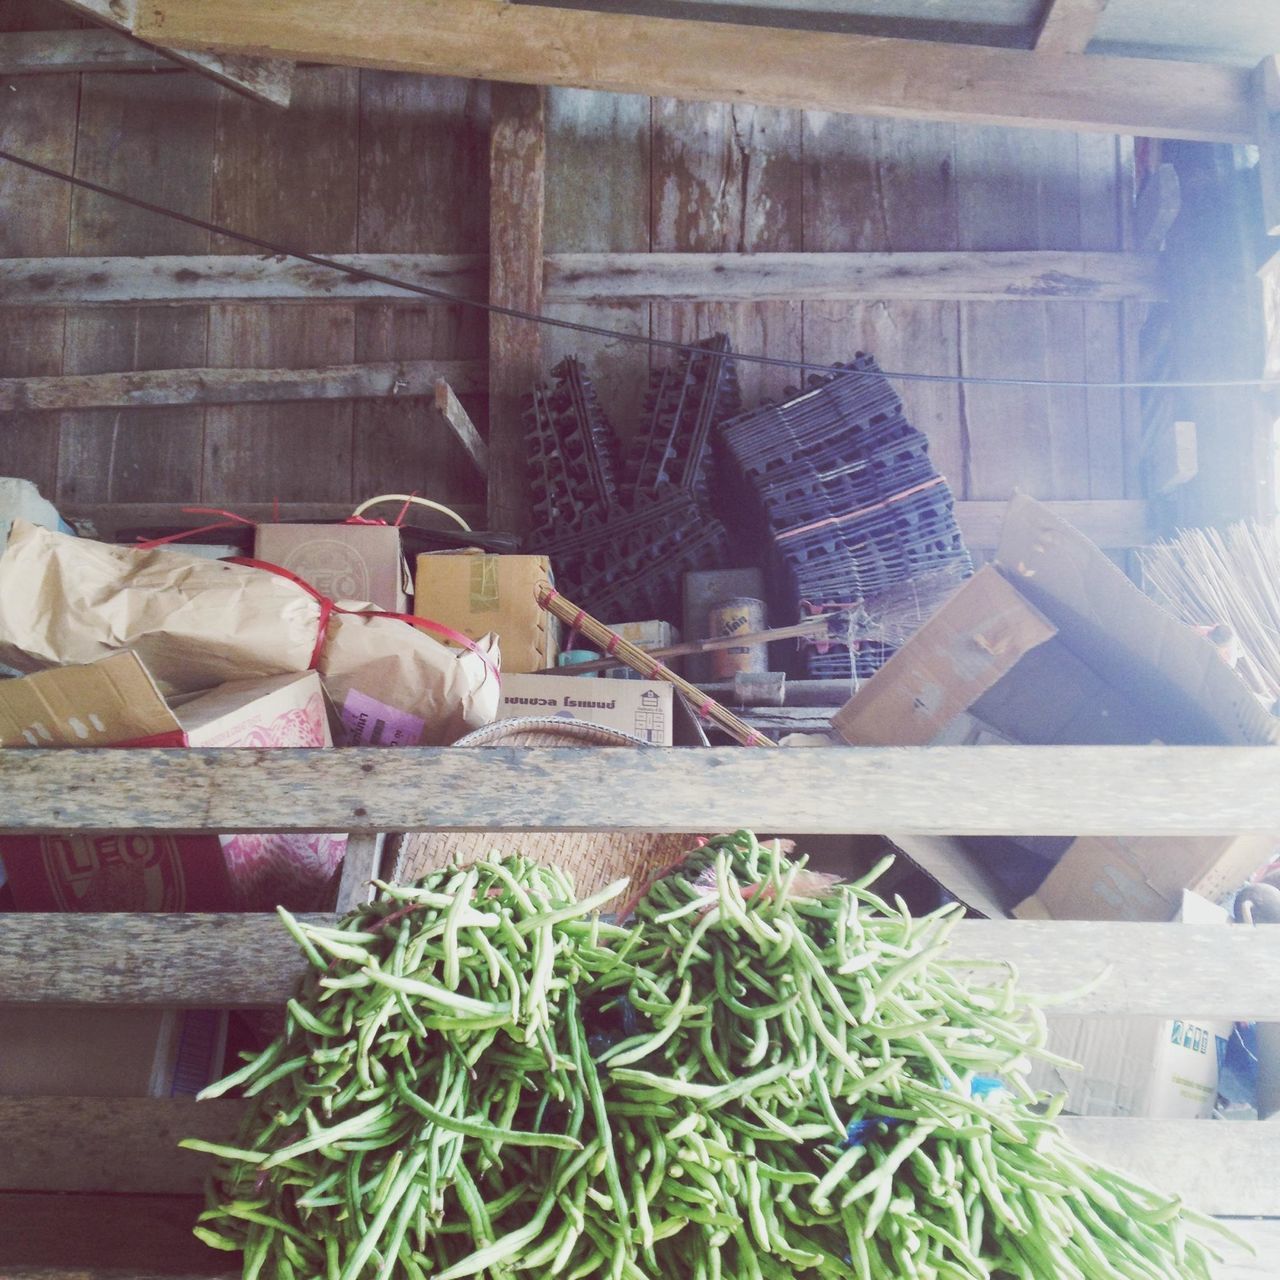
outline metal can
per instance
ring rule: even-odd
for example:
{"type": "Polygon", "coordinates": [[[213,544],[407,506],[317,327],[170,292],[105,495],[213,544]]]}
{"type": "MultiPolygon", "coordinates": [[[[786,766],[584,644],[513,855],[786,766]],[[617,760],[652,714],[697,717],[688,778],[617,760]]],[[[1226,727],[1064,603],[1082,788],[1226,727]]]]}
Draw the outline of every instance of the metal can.
{"type": "MultiPolygon", "coordinates": [[[[710,637],[717,639],[759,632],[765,628],[766,608],[764,601],[754,597],[734,597],[711,609],[708,616],[710,637]]],[[[714,678],[731,680],[736,672],[761,673],[768,671],[767,644],[760,643],[733,647],[712,651],[709,655],[714,678]]]]}

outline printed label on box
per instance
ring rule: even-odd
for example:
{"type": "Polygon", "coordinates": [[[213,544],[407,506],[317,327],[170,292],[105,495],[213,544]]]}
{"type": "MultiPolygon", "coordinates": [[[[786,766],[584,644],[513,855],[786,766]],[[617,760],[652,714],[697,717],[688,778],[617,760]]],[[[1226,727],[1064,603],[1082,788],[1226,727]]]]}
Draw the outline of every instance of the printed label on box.
{"type": "Polygon", "coordinates": [[[422,739],[426,726],[423,720],[390,706],[353,689],[348,694],[341,709],[340,718],[346,732],[347,745],[386,746],[416,746],[422,739]]]}

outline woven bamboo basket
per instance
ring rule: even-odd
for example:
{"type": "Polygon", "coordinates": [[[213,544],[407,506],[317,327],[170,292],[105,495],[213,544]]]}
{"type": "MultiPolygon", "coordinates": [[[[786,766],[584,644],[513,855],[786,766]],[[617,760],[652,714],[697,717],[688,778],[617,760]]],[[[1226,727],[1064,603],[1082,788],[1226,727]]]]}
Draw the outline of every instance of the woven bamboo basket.
{"type": "MultiPolygon", "coordinates": [[[[588,896],[625,875],[630,881],[628,899],[677,862],[692,846],[697,836],[686,834],[625,832],[559,832],[537,833],[484,832],[433,832],[402,835],[393,863],[393,878],[403,883],[452,864],[464,864],[495,854],[519,854],[559,868],[572,877],[579,896],[588,896]]],[[[470,734],[454,745],[462,747],[511,747],[628,748],[648,749],[643,740],[615,730],[566,719],[530,717],[501,721],[470,734]]]]}

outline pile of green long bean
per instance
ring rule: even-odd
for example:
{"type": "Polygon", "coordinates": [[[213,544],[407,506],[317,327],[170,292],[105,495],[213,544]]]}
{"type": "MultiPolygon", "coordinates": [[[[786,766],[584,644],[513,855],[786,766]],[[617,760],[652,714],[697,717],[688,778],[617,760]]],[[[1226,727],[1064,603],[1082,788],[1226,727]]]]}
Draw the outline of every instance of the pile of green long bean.
{"type": "Polygon", "coordinates": [[[872,892],[878,870],[856,884],[834,884],[746,832],[711,841],[650,889],[627,927],[602,922],[597,911],[622,885],[579,903],[561,874],[517,859],[436,873],[413,887],[381,886],[380,897],[331,929],[302,925],[281,913],[312,966],[279,1039],[207,1095],[239,1088],[255,1101],[236,1148],[188,1142],[221,1157],[197,1234],[213,1247],[244,1251],[244,1280],[425,1280],[529,1273],[568,1280],[789,1280],[800,1269],[818,1276],[926,1280],[1208,1280],[1213,1254],[1196,1231],[1217,1225],[1073,1151],[1024,1081],[1029,1056],[1044,1051],[1045,1023],[1002,968],[986,987],[958,974],[944,959],[951,910],[916,919],[872,892]]]}

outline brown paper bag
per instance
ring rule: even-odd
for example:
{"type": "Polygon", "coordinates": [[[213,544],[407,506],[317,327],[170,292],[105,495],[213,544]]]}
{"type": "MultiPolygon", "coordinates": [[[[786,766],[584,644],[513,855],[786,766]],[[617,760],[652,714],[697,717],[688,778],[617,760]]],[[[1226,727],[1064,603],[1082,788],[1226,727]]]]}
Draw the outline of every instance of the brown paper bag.
{"type": "MultiPolygon", "coordinates": [[[[117,547],[53,532],[17,520],[0,563],[0,661],[22,671],[90,661],[125,648],[137,652],[166,694],[188,693],[233,681],[303,671],[310,668],[321,623],[322,603],[308,588],[268,570],[204,559],[175,551],[117,547]]],[[[327,693],[347,727],[346,742],[409,746],[443,744],[494,721],[499,699],[497,678],[479,654],[453,650],[397,618],[335,612],[329,617],[317,666],[327,693]]],[[[499,662],[496,642],[491,637],[482,645],[495,668],[499,662]]],[[[364,602],[339,602],[343,608],[374,609],[364,602]]]]}

